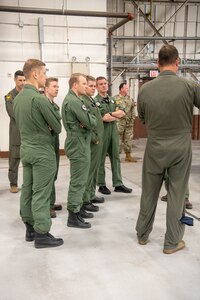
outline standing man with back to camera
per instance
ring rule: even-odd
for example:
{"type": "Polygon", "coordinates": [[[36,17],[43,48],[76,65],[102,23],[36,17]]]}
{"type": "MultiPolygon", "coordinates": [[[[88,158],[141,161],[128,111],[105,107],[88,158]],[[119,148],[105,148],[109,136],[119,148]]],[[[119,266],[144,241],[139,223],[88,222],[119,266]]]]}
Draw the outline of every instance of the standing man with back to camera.
{"type": "Polygon", "coordinates": [[[117,121],[117,125],[119,133],[120,147],[120,154],[122,151],[123,148],[124,150],[126,155],[125,157],[125,161],[130,162],[138,162],[135,158],[131,156],[133,139],[134,122],[136,113],[135,110],[135,102],[130,97],[128,94],[129,89],[127,84],[128,83],[124,82],[119,85],[119,94],[115,96],[114,97],[115,100],[117,105],[119,105],[123,107],[125,111],[126,115],[117,121]]]}
{"type": "Polygon", "coordinates": [[[25,240],[29,242],[35,240],[35,248],[57,247],[63,244],[62,238],[56,238],[49,233],[52,224],[49,210],[50,206],[50,197],[56,172],[56,161],[55,150],[52,141],[52,135],[61,133],[60,115],[55,111],[48,99],[43,95],[40,94],[39,89],[45,87],[46,77],[46,70],[45,65],[42,61],[35,59],[28,59],[24,65],[23,70],[26,80],[26,84],[22,92],[14,99],[14,111],[16,122],[20,132],[21,140],[20,155],[23,167],[23,182],[20,200],[20,212],[22,220],[25,224],[26,228],[25,240]]]}
{"type": "Polygon", "coordinates": [[[25,80],[24,73],[20,70],[19,70],[14,73],[15,88],[8,93],[5,97],[6,110],[10,118],[9,131],[9,169],[8,176],[10,183],[10,192],[13,193],[17,193],[18,191],[18,171],[20,160],[20,135],[19,130],[17,127],[14,115],[13,106],[13,101],[14,99],[23,88],[25,84],[25,80]]]}
{"type": "Polygon", "coordinates": [[[179,57],[177,49],[171,45],[165,45],[159,50],[158,61],[158,66],[160,73],[157,78],[143,85],[139,91],[138,100],[138,112],[140,118],[147,128],[148,134],[147,143],[144,156],[142,178],[142,192],[140,206],[140,210],[136,226],[137,235],[139,244],[146,245],[150,234],[152,230],[159,193],[165,176],[166,170],[168,175],[168,196],[166,216],[166,231],[164,241],[163,253],[167,254],[171,254],[185,247],[185,243],[182,239],[184,234],[185,225],[183,221],[185,206],[185,195],[188,183],[192,157],[191,140],[193,106],[200,108],[200,86],[193,81],[189,81],[176,75],[179,65],[179,57]]]}
{"type": "MultiPolygon", "coordinates": [[[[56,204],[56,197],[55,182],[57,178],[58,174],[59,164],[60,157],[59,150],[59,134],[56,134],[52,135],[52,140],[55,151],[56,157],[56,165],[57,169],[54,180],[51,196],[50,201],[50,216],[53,218],[57,217],[56,216],[56,211],[58,211],[62,210],[62,205],[60,204],[56,204]]],[[[58,80],[58,78],[50,77],[46,80],[44,92],[46,96],[49,100],[56,113],[60,114],[60,109],[58,105],[54,102],[54,98],[57,97],[59,89],[58,80]]]]}

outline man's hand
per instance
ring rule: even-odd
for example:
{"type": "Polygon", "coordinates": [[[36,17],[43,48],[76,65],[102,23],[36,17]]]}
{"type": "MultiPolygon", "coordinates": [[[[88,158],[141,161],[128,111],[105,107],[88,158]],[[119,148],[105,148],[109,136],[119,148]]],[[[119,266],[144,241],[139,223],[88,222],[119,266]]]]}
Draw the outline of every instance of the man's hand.
{"type": "Polygon", "coordinates": [[[124,111],[120,109],[116,109],[116,111],[114,112],[112,112],[112,116],[119,119],[125,116],[125,112],[124,111]]]}
{"type": "Polygon", "coordinates": [[[112,116],[108,113],[107,113],[102,117],[104,118],[102,118],[104,122],[112,122],[116,120],[117,119],[113,116],[112,116]]]}

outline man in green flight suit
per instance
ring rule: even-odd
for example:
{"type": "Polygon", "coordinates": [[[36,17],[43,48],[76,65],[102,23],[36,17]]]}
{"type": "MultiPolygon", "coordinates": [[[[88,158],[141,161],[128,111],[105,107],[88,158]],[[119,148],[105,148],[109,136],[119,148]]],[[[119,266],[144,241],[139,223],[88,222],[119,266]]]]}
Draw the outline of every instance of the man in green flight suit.
{"type": "MultiPolygon", "coordinates": [[[[59,134],[55,134],[53,135],[52,136],[53,146],[54,146],[56,157],[56,165],[57,169],[54,180],[51,196],[50,201],[50,216],[53,218],[57,217],[56,216],[56,211],[58,211],[62,210],[62,205],[60,204],[55,204],[56,199],[55,182],[57,178],[58,173],[60,156],[59,151],[59,134]]],[[[44,93],[49,100],[51,104],[55,111],[59,114],[60,109],[59,106],[55,103],[54,98],[57,97],[59,89],[58,80],[58,78],[50,77],[46,80],[44,93]]]]}
{"type": "Polygon", "coordinates": [[[185,196],[188,183],[192,157],[191,140],[193,106],[200,108],[200,86],[193,81],[189,81],[176,75],[179,65],[178,51],[173,45],[164,45],[160,50],[158,56],[158,67],[160,70],[158,77],[142,86],[139,92],[138,99],[138,109],[139,117],[146,126],[148,131],[148,138],[144,156],[142,179],[142,192],[140,204],[140,210],[136,226],[137,235],[139,244],[143,245],[147,244],[149,236],[152,230],[160,190],[167,170],[168,178],[168,196],[166,218],[166,230],[163,251],[166,254],[171,254],[185,247],[185,243],[182,239],[184,234],[185,224],[183,220],[185,207],[185,196]]]}
{"type": "Polygon", "coordinates": [[[9,167],[8,176],[10,183],[10,192],[13,193],[17,193],[18,191],[18,171],[20,160],[20,136],[19,129],[17,128],[13,110],[13,101],[14,99],[23,88],[25,83],[25,78],[23,72],[19,70],[14,73],[15,88],[8,93],[5,97],[6,110],[10,118],[9,131],[9,167]]]}
{"type": "Polygon", "coordinates": [[[96,183],[99,163],[101,156],[104,127],[100,111],[92,96],[94,96],[96,89],[96,79],[91,76],[86,76],[87,82],[86,95],[82,97],[85,104],[89,109],[96,117],[97,121],[97,127],[92,131],[91,148],[91,160],[89,174],[85,192],[83,198],[83,209],[90,211],[97,211],[98,207],[93,205],[93,203],[104,203],[104,197],[98,197],[95,195],[96,187],[96,183]]]}
{"type": "Polygon", "coordinates": [[[105,163],[106,155],[108,154],[111,162],[112,176],[113,186],[115,187],[114,191],[117,192],[127,193],[131,193],[133,190],[124,186],[122,181],[120,160],[119,153],[119,136],[117,127],[116,120],[122,118],[125,114],[124,110],[117,106],[113,98],[109,97],[107,93],[108,89],[108,83],[106,77],[101,76],[96,79],[96,87],[99,94],[95,97],[95,101],[99,108],[101,113],[104,126],[103,144],[100,162],[98,173],[97,184],[99,187],[99,192],[105,194],[109,194],[112,192],[106,187],[105,176],[105,163]]]}
{"type": "Polygon", "coordinates": [[[90,147],[92,130],[97,126],[96,117],[89,111],[80,95],[86,95],[86,89],[87,83],[85,75],[79,73],[71,74],[69,81],[69,91],[63,102],[62,109],[62,119],[67,135],[65,142],[65,153],[70,161],[70,182],[69,186],[67,207],[69,214],[67,224],[68,227],[85,228],[90,228],[91,226],[90,222],[85,222],[84,218],[92,217],[92,215],[86,212],[83,208],[83,194],[84,194],[88,177],[90,165],[90,154],[91,152],[90,147]]]}
{"type": "Polygon", "coordinates": [[[23,182],[20,200],[20,212],[22,219],[26,226],[26,241],[31,241],[35,240],[35,248],[57,247],[63,244],[63,240],[52,236],[49,232],[51,227],[51,220],[49,212],[50,205],[49,201],[56,172],[56,160],[54,147],[52,141],[52,135],[59,134],[61,130],[60,115],[54,109],[47,98],[39,93],[39,88],[44,88],[46,80],[46,70],[45,65],[42,61],[35,59],[30,59],[25,62],[23,69],[24,75],[26,79],[26,84],[23,90],[14,100],[14,111],[16,122],[20,132],[21,140],[20,155],[23,167],[23,182]]]}

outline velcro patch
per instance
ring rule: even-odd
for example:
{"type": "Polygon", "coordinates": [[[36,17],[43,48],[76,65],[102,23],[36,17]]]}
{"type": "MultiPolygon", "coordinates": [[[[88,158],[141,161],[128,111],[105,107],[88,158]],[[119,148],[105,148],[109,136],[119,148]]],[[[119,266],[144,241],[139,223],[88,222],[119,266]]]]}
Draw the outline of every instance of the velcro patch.
{"type": "Polygon", "coordinates": [[[81,108],[85,111],[87,111],[87,109],[85,105],[83,104],[81,108]]]}
{"type": "Polygon", "coordinates": [[[6,100],[8,101],[12,100],[12,96],[10,94],[6,96],[6,100]]]}

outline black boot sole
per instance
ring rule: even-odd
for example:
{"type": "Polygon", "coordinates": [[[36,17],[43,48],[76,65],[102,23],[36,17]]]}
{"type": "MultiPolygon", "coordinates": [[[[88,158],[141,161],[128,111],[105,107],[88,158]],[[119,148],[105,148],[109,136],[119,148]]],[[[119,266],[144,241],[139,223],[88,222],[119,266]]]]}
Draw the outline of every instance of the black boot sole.
{"type": "Polygon", "coordinates": [[[33,238],[27,238],[26,236],[25,240],[28,242],[31,242],[35,240],[34,236],[33,238]]]}
{"type": "Polygon", "coordinates": [[[78,225],[67,223],[67,226],[70,227],[82,229],[87,229],[91,228],[91,224],[87,224],[86,226],[78,225]]]}
{"type": "Polygon", "coordinates": [[[63,245],[63,241],[57,244],[35,244],[35,247],[36,249],[47,248],[57,247],[63,245]]]}

